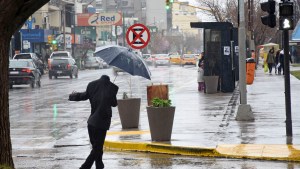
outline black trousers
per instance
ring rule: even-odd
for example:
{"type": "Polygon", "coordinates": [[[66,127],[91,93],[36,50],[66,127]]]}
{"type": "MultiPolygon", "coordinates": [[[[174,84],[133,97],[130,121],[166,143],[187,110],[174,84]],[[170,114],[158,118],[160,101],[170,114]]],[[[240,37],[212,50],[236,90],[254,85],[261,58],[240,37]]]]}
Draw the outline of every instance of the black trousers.
{"type": "Polygon", "coordinates": [[[98,129],[90,125],[88,125],[88,130],[90,141],[92,145],[92,149],[89,155],[84,163],[81,167],[80,169],[91,169],[92,166],[95,160],[96,168],[97,169],[102,169],[104,168],[104,164],[102,160],[103,152],[103,147],[107,131],[107,130],[98,129]]]}
{"type": "Polygon", "coordinates": [[[273,73],[272,72],[273,63],[268,63],[268,64],[269,73],[273,73]]]}

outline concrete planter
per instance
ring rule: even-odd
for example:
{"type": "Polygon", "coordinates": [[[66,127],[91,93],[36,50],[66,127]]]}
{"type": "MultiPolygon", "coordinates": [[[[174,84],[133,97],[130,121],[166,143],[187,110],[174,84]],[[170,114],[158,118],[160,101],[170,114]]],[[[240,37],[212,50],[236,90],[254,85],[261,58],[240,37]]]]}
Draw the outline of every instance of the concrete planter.
{"type": "Polygon", "coordinates": [[[147,111],[149,124],[151,136],[152,141],[170,141],[171,139],[172,130],[174,118],[175,111],[175,107],[153,107],[149,106],[151,107],[147,107],[147,111]]]}
{"type": "Polygon", "coordinates": [[[205,88],[207,94],[212,94],[217,93],[218,83],[219,76],[204,76],[205,88]]]}
{"type": "Polygon", "coordinates": [[[121,122],[122,126],[123,129],[134,128],[138,128],[139,123],[140,111],[140,107],[141,99],[139,98],[129,98],[127,99],[121,99],[117,100],[118,102],[118,109],[121,122]]]}

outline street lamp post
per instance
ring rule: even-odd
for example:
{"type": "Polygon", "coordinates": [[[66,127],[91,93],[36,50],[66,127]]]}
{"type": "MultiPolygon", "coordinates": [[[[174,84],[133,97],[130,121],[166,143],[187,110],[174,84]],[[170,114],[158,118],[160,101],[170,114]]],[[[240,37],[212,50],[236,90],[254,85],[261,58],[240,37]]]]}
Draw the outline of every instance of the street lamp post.
{"type": "Polygon", "coordinates": [[[66,35],[65,37],[66,31],[65,32],[66,27],[66,22],[65,21],[66,17],[65,8],[65,4],[63,4],[63,18],[62,16],[63,24],[63,48],[65,52],[66,50],[66,35]]]}
{"type": "Polygon", "coordinates": [[[250,105],[247,104],[246,85],[246,41],[245,24],[244,5],[244,0],[239,0],[239,23],[238,34],[239,54],[239,80],[240,100],[240,104],[238,108],[236,119],[236,120],[241,121],[250,121],[254,120],[253,114],[250,105]]]}

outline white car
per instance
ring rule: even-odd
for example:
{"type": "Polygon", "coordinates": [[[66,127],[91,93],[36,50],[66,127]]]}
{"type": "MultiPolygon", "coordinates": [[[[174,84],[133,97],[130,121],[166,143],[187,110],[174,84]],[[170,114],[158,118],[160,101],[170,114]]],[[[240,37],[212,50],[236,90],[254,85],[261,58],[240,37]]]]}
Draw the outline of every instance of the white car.
{"type": "Polygon", "coordinates": [[[159,65],[164,65],[168,66],[172,65],[170,63],[170,59],[169,54],[156,54],[151,56],[154,56],[154,66],[157,67],[159,65]]]}

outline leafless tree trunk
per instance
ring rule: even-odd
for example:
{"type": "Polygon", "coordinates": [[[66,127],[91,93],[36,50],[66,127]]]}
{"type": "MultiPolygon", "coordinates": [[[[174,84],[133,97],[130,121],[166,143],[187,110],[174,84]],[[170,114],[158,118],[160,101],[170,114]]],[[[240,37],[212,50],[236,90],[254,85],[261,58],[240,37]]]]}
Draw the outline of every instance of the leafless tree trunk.
{"type": "Polygon", "coordinates": [[[10,136],[9,108],[8,93],[8,77],[9,55],[9,48],[11,36],[24,24],[28,17],[49,1],[50,0],[0,0],[0,82],[0,119],[0,165],[6,165],[14,169],[14,165],[12,157],[12,148],[10,136]]]}

